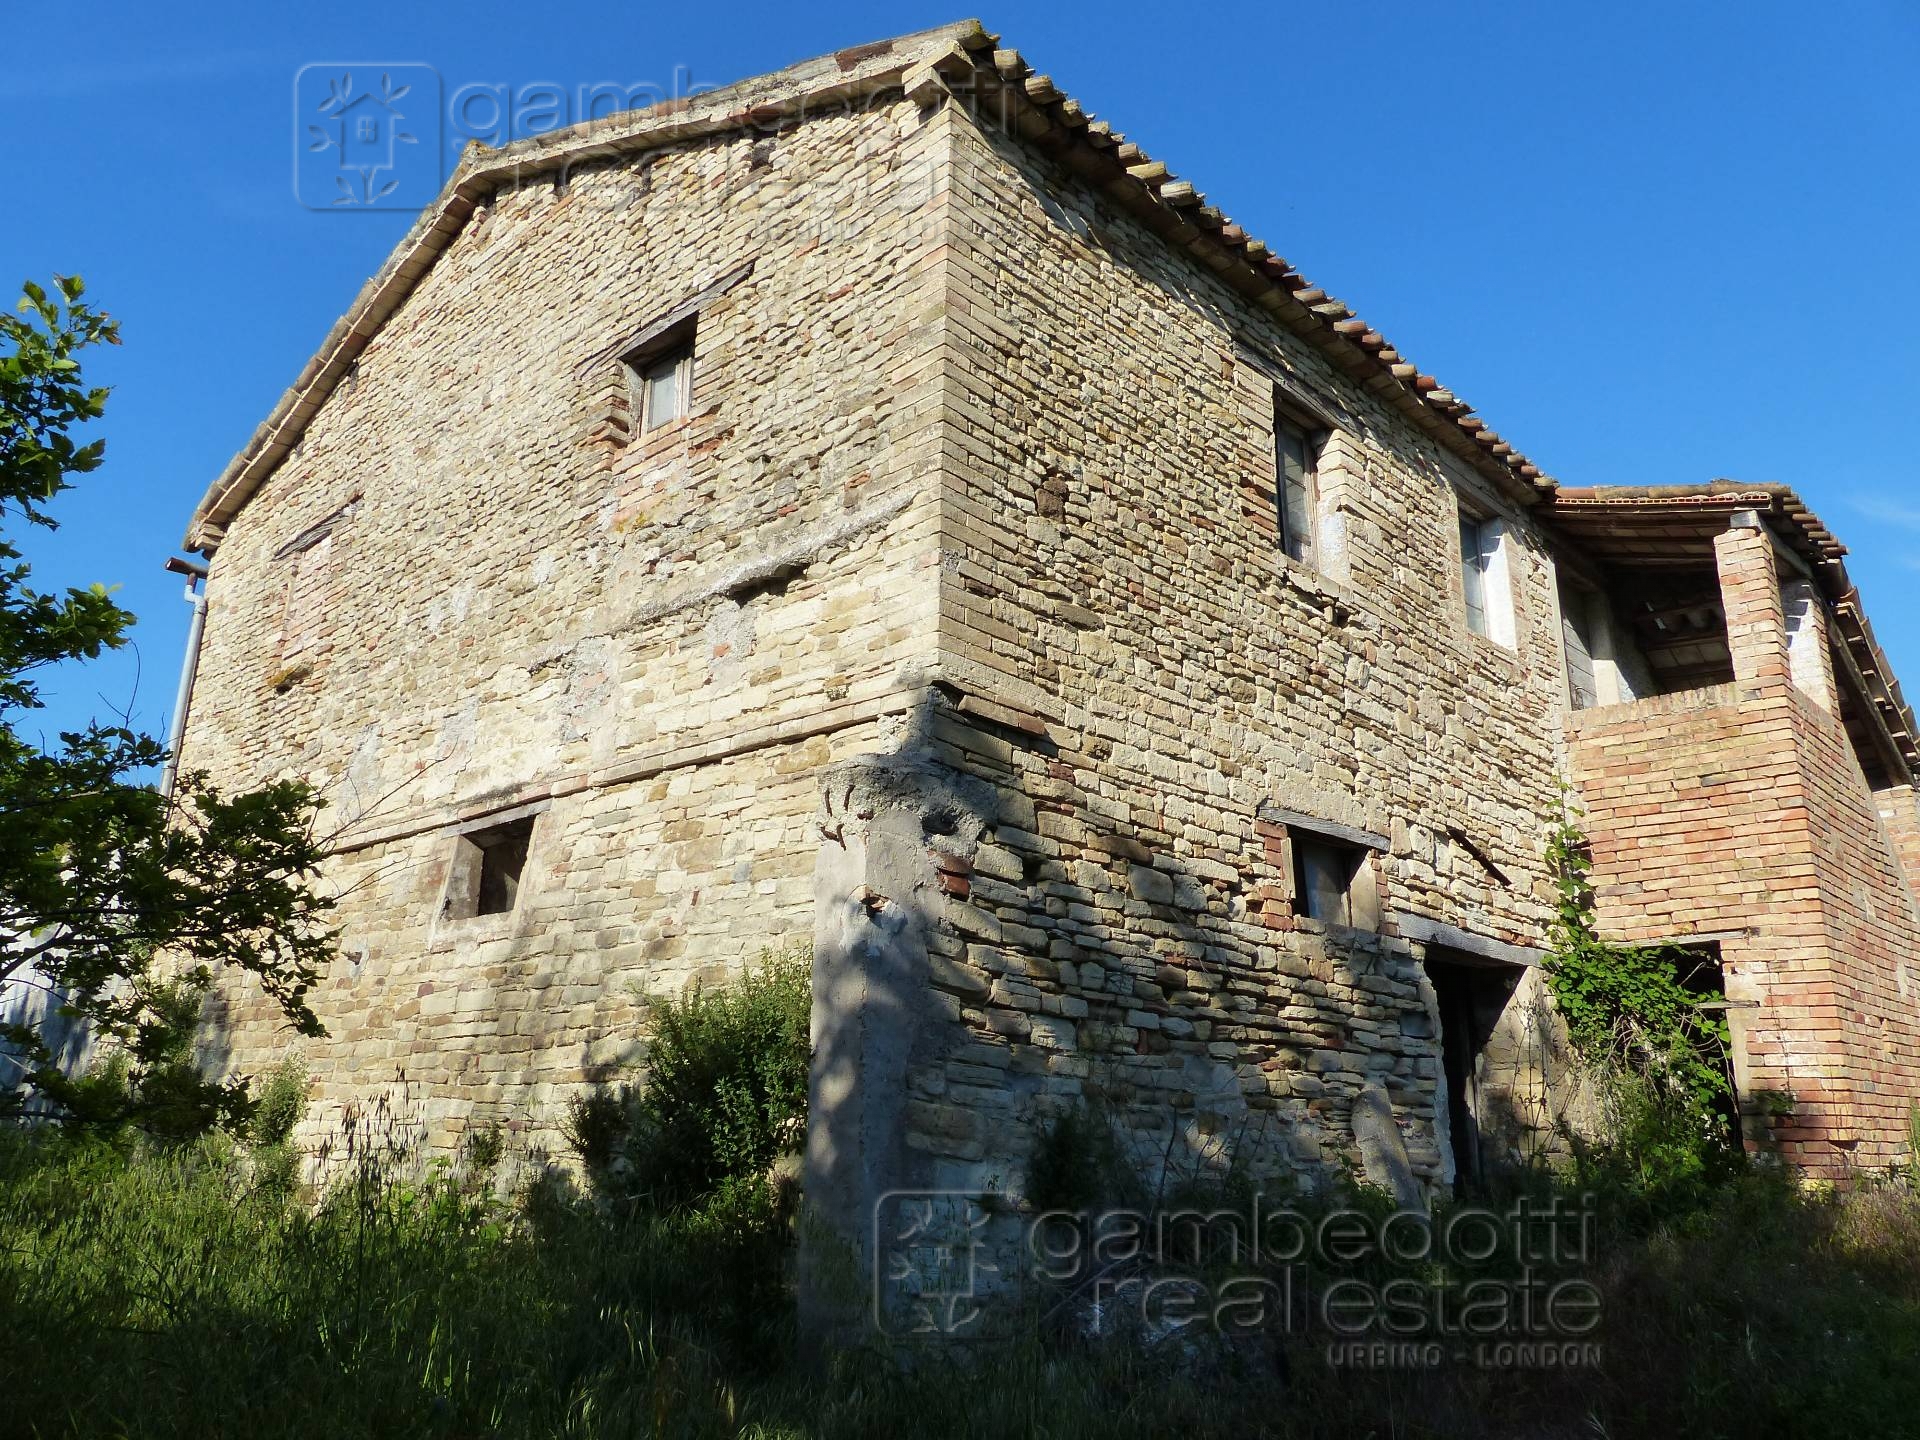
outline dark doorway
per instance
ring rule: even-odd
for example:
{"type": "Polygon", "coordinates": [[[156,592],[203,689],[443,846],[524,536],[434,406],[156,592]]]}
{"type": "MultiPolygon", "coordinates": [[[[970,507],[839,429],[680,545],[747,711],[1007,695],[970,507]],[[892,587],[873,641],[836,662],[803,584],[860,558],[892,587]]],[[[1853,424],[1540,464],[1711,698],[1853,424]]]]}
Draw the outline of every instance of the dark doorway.
{"type": "MultiPolygon", "coordinates": [[[[1697,998],[1702,1011],[1710,1018],[1726,1023],[1730,1006],[1725,993],[1724,971],[1718,941],[1698,941],[1674,947],[1671,954],[1681,986],[1697,998]]],[[[1719,1072],[1725,1087],[1714,1108],[1730,1145],[1739,1148],[1742,1131],[1737,1085],[1732,1061],[1731,1036],[1724,1044],[1716,1037],[1699,1034],[1694,1044],[1702,1062],[1719,1072]]]]}
{"type": "Polygon", "coordinates": [[[1426,967],[1437,999],[1456,1194],[1472,1193],[1485,1187],[1489,1169],[1486,1140],[1493,1087],[1488,1086],[1489,1053],[1499,1022],[1514,994],[1522,971],[1519,967],[1447,954],[1445,958],[1429,958],[1426,967]]]}

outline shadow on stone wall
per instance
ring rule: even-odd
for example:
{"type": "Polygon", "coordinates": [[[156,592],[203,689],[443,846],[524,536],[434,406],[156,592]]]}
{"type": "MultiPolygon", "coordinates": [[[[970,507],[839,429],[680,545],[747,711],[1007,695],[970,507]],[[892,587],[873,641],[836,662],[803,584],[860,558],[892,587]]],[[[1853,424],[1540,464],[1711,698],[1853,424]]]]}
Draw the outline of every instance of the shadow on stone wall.
{"type": "Polygon", "coordinates": [[[1048,771],[1042,741],[1001,739],[934,692],[902,751],[848,760],[823,772],[816,891],[812,1081],[805,1186],[811,1225],[837,1245],[835,1266],[871,1274],[884,1207],[897,1192],[960,1194],[1019,1210],[1036,1144],[1052,1119],[1073,1106],[1095,1105],[1115,1132],[1117,1155],[1146,1194],[1166,1195],[1238,1177],[1314,1188],[1354,1172],[1418,1207],[1444,1179],[1434,1108],[1440,1097],[1438,1024],[1414,946],[1363,932],[1266,928],[1246,912],[1243,875],[1201,874],[1056,784],[1045,810],[1078,837],[1073,858],[1039,834],[1021,766],[1048,771]]]}

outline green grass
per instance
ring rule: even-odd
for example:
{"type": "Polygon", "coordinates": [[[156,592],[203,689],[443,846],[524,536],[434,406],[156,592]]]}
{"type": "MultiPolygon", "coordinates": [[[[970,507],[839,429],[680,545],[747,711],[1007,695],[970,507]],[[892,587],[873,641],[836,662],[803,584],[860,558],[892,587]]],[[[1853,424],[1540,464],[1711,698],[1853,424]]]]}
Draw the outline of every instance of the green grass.
{"type": "Polygon", "coordinates": [[[506,1204],[454,1168],[405,1184],[368,1167],[318,1200],[289,1190],[282,1166],[258,1165],[217,1144],[179,1151],[125,1150],[10,1134],[0,1136],[0,1435],[51,1436],[1044,1436],[1115,1440],[1135,1436],[1829,1436],[1920,1434],[1920,1196],[1901,1186],[1814,1197],[1754,1176],[1719,1187],[1704,1205],[1642,1234],[1610,1232],[1601,1248],[1605,1361],[1599,1373],[1333,1370],[1309,1341],[1262,1348],[1213,1364],[1026,1333],[1002,1345],[920,1357],[905,1369],[869,1351],[811,1360],[791,1317],[786,1224],[773,1204],[737,1193],[718,1207],[667,1215],[597,1202],[550,1183],[506,1204]]]}
{"type": "Polygon", "coordinates": [[[780,1347],[782,1237],[752,1222],[731,1226],[712,1216],[608,1218],[564,1193],[537,1197],[510,1209],[465,1191],[452,1177],[408,1186],[365,1172],[312,1207],[209,1150],[126,1158],[109,1150],[13,1142],[0,1162],[0,1331],[7,1337],[0,1428],[39,1435],[652,1434],[652,1415],[685,1409],[705,1370],[747,1379],[780,1347]],[[644,1399],[645,1425],[631,1412],[644,1399]]]}

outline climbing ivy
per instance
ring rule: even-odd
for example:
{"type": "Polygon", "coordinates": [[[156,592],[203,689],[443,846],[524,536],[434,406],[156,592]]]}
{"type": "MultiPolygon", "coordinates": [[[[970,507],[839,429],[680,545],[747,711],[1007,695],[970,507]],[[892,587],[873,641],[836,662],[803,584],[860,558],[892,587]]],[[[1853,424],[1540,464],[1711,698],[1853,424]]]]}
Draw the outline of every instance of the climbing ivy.
{"type": "Polygon", "coordinates": [[[1713,997],[1687,988],[1686,980],[1702,962],[1697,955],[1676,946],[1629,946],[1603,941],[1595,928],[1591,854],[1571,795],[1563,785],[1557,815],[1548,839],[1545,860],[1558,888],[1551,951],[1543,968],[1574,1048],[1600,1071],[1641,1081],[1661,1101],[1695,1114],[1704,1127],[1718,1127],[1717,1114],[1730,1093],[1725,1064],[1729,1041],[1724,1018],[1701,1005],[1713,997]]]}

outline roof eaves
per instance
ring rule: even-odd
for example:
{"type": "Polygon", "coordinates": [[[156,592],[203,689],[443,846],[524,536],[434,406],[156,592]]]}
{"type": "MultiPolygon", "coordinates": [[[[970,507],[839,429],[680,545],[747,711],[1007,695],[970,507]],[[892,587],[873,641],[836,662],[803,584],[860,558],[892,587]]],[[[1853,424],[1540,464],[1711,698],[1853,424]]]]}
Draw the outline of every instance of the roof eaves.
{"type": "Polygon", "coordinates": [[[1887,740],[1903,759],[1911,780],[1920,779],[1920,728],[1865,613],[1864,605],[1843,564],[1847,549],[1788,484],[1774,482],[1744,482],[1722,479],[1695,486],[1609,486],[1558,489],[1547,513],[1597,509],[1684,510],[1734,506],[1756,509],[1769,523],[1775,534],[1806,562],[1830,603],[1836,630],[1887,740]]]}
{"type": "Polygon", "coordinates": [[[1531,504],[1554,493],[1555,481],[1483,421],[1472,407],[1408,360],[1378,330],[1306,278],[1220,210],[1207,204],[1205,196],[1060,90],[1050,76],[1036,73],[1016,50],[998,48],[998,36],[990,36],[995,48],[967,47],[977,74],[1011,98],[1011,127],[1020,138],[1069,160],[1110,197],[1144,218],[1169,241],[1184,246],[1295,333],[1312,340],[1351,378],[1401,409],[1458,454],[1471,459],[1522,503],[1531,504]]]}

